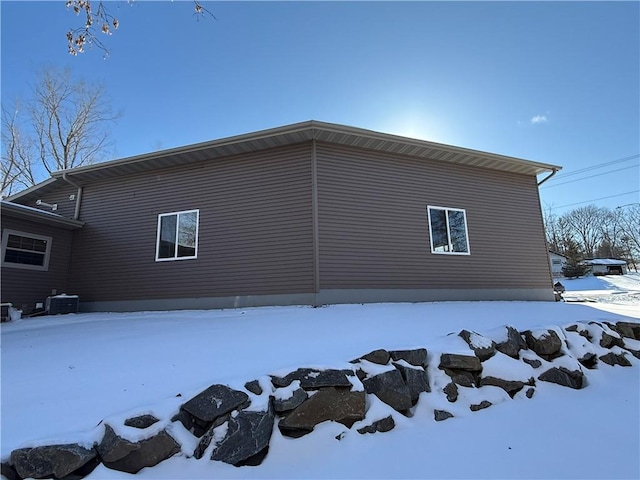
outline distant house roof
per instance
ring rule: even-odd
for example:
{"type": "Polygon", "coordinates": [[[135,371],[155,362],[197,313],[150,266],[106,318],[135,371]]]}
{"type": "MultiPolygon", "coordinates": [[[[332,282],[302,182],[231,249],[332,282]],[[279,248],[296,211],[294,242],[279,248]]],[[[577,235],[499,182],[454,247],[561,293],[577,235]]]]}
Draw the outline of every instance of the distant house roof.
{"type": "Polygon", "coordinates": [[[568,257],[567,256],[552,250],[549,250],[549,253],[552,254],[563,257],[563,258],[568,259],[568,257]]]}
{"type": "Polygon", "coordinates": [[[527,160],[395,135],[341,125],[315,121],[308,121],[280,127],[136,156],[54,172],[51,178],[35,186],[9,197],[8,200],[29,199],[31,194],[40,195],[56,189],[58,180],[68,179],[75,185],[84,185],[93,181],[204,161],[214,161],[219,158],[305,142],[313,140],[345,146],[416,157],[448,163],[486,168],[534,176],[546,172],[558,171],[562,167],[527,160]]]}
{"type": "Polygon", "coordinates": [[[627,262],[623,260],[613,259],[588,259],[583,262],[589,265],[625,265],[628,263],[627,262]]]}
{"type": "Polygon", "coordinates": [[[54,213],[23,205],[4,200],[0,202],[0,210],[2,215],[6,215],[11,217],[35,221],[39,223],[51,225],[71,230],[82,228],[85,222],[69,219],[54,213]]]}

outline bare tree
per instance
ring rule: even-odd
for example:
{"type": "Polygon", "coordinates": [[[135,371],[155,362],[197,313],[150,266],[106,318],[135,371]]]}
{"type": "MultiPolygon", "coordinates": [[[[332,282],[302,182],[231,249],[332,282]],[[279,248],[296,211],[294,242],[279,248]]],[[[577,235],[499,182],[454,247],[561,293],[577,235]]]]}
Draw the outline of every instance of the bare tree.
{"type": "Polygon", "coordinates": [[[591,257],[595,254],[597,247],[601,241],[603,228],[601,223],[606,211],[607,210],[593,205],[579,208],[563,215],[562,218],[571,229],[574,235],[581,245],[586,257],[591,257]]]}
{"type": "Polygon", "coordinates": [[[553,213],[552,208],[549,208],[544,215],[544,222],[548,245],[551,250],[555,252],[564,254],[571,245],[575,244],[574,233],[565,216],[559,216],[553,213]]]}
{"type": "Polygon", "coordinates": [[[630,261],[633,265],[635,270],[637,271],[637,261],[640,257],[640,205],[638,203],[616,209],[623,212],[620,216],[620,232],[621,242],[624,246],[630,261]]]}
{"type": "Polygon", "coordinates": [[[621,220],[622,212],[616,209],[614,210],[604,210],[601,218],[602,238],[601,243],[597,250],[597,256],[607,258],[616,258],[622,256],[621,245],[621,220]]]}
{"type": "Polygon", "coordinates": [[[2,154],[3,194],[7,194],[20,187],[28,187],[54,171],[90,164],[103,159],[104,152],[110,144],[108,125],[117,118],[106,99],[103,86],[74,80],[69,69],[62,70],[51,68],[41,71],[33,90],[33,96],[26,104],[25,111],[16,108],[12,113],[2,110],[2,133],[3,147],[2,154]]]}
{"type": "Polygon", "coordinates": [[[596,256],[608,258],[617,258],[626,260],[629,266],[637,271],[638,263],[640,259],[640,203],[634,203],[612,209],[597,207],[593,205],[568,212],[560,216],[553,214],[551,207],[546,213],[544,217],[547,240],[549,248],[570,258],[579,261],[585,258],[596,256]]]}
{"type": "Polygon", "coordinates": [[[27,187],[35,183],[32,177],[31,159],[33,158],[33,143],[31,139],[23,137],[18,122],[19,105],[16,103],[12,114],[2,106],[2,131],[1,135],[3,148],[2,159],[0,166],[1,172],[1,180],[0,191],[5,195],[10,195],[14,189],[18,188],[27,187]]]}
{"type": "MultiPolygon", "coordinates": [[[[102,50],[106,57],[110,53],[100,39],[100,33],[97,33],[98,29],[103,35],[111,35],[113,30],[117,30],[120,24],[119,20],[111,14],[102,0],[95,1],[89,0],[66,0],[66,5],[67,9],[71,9],[76,15],[82,15],[84,24],[77,28],[69,30],[66,35],[68,44],[68,50],[71,55],[75,56],[79,53],[84,53],[85,49],[85,45],[94,46],[102,50]]],[[[193,0],[195,14],[198,18],[209,15],[215,19],[214,15],[202,5],[202,2],[198,0],[193,0]]],[[[129,4],[134,0],[127,0],[129,4]]]]}

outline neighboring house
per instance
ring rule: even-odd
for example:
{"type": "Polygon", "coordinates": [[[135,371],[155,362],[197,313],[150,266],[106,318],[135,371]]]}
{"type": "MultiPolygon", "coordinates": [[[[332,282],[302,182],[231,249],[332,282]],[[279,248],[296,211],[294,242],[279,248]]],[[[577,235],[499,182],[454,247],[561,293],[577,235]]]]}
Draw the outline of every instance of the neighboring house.
{"type": "Polygon", "coordinates": [[[568,258],[562,254],[549,250],[549,260],[553,277],[563,277],[562,269],[568,262],[568,258]]]}
{"type": "Polygon", "coordinates": [[[21,271],[3,266],[2,301],[20,303],[28,295],[32,304],[53,291],[79,295],[82,311],[112,311],[235,307],[266,305],[458,300],[554,300],[536,176],[558,171],[556,166],[339,125],[312,121],[54,173],[50,179],[7,199],[30,207],[57,204],[56,219],[67,218],[69,223],[51,233],[28,226],[7,226],[15,230],[51,238],[50,270],[57,243],[71,246],[66,282],[42,278],[47,289],[20,290],[5,273],[21,271]]]}
{"type": "Polygon", "coordinates": [[[582,262],[585,264],[591,266],[591,271],[593,275],[622,275],[628,273],[626,261],[615,259],[589,259],[582,262]]]}

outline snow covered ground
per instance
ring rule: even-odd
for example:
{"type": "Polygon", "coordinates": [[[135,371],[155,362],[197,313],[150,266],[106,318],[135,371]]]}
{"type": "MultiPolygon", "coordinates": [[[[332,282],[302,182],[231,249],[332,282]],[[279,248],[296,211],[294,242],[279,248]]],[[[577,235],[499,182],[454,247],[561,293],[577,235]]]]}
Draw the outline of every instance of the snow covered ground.
{"type": "MultiPolygon", "coordinates": [[[[215,311],[146,312],[119,314],[81,314],[23,320],[1,325],[1,456],[3,461],[15,447],[94,440],[101,430],[97,426],[101,420],[120,419],[143,413],[172,411],[185,399],[218,382],[241,389],[245,382],[269,374],[304,366],[344,367],[345,362],[377,348],[396,349],[423,347],[436,352],[447,343],[447,334],[466,328],[482,334],[507,324],[520,329],[566,325],[576,321],[640,321],[640,274],[564,280],[567,302],[458,302],[329,306],[324,308],[278,307],[215,311]]],[[[275,428],[269,453],[262,466],[237,468],[218,462],[174,457],[136,476],[142,478],[517,478],[640,478],[640,362],[632,357],[633,368],[603,366],[586,372],[589,387],[577,391],[540,381],[532,400],[517,396],[493,407],[437,423],[433,419],[433,405],[420,401],[412,418],[396,417],[397,427],[390,432],[364,436],[350,431],[340,442],[334,438],[346,429],[340,424],[321,424],[310,434],[297,440],[282,437],[275,428]]],[[[99,466],[88,479],[131,477],[99,466]]]]}

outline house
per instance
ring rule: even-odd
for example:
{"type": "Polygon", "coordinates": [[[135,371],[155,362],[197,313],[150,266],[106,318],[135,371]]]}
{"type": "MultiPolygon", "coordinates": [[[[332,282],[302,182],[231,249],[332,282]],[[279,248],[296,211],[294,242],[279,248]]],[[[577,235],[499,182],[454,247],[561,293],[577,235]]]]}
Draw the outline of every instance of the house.
{"type": "Polygon", "coordinates": [[[73,236],[73,232],[83,226],[83,222],[67,218],[60,215],[17,203],[2,201],[0,205],[2,233],[1,282],[2,304],[10,303],[18,308],[25,306],[27,311],[32,311],[37,307],[43,309],[45,300],[49,296],[63,293],[68,287],[67,282],[73,236]]]}
{"type": "Polygon", "coordinates": [[[596,276],[601,275],[622,275],[628,273],[626,261],[615,259],[601,259],[598,258],[594,259],[586,259],[583,263],[590,266],[592,274],[596,276]]]}
{"type": "Polygon", "coordinates": [[[549,250],[549,260],[551,268],[552,276],[555,277],[563,277],[562,269],[568,262],[568,258],[560,253],[549,250]]]}
{"type": "Polygon", "coordinates": [[[83,311],[115,311],[216,308],[271,305],[462,300],[554,300],[538,190],[538,174],[551,175],[561,167],[325,122],[311,121],[53,173],[50,179],[8,198],[2,209],[2,301],[23,305],[28,311],[54,293],[77,294],[83,311]],[[20,251],[31,260],[12,258],[12,249],[20,251]]]}

